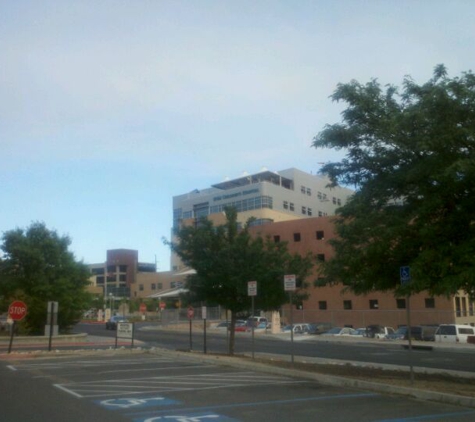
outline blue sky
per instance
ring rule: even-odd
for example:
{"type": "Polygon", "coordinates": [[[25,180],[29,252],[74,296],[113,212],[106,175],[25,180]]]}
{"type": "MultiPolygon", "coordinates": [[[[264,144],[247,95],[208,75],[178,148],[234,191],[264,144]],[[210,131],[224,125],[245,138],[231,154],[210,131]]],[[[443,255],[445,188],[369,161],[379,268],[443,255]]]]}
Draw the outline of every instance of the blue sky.
{"type": "Polygon", "coordinates": [[[104,262],[106,249],[123,248],[138,249],[140,262],[158,261],[159,270],[169,270],[169,251],[162,243],[162,237],[170,238],[173,196],[241,175],[245,171],[253,173],[264,167],[276,171],[292,167],[316,173],[320,163],[341,158],[336,152],[312,149],[312,138],[328,123],[339,122],[342,105],[332,103],[329,97],[338,83],[355,79],[363,83],[377,77],[380,82],[399,85],[408,73],[420,84],[430,79],[435,64],[445,63],[451,77],[472,69],[475,56],[475,2],[442,0],[238,1],[81,0],[47,1],[0,0],[0,233],[39,221],[63,235],[70,235],[75,256],[86,263],[104,262]]]}

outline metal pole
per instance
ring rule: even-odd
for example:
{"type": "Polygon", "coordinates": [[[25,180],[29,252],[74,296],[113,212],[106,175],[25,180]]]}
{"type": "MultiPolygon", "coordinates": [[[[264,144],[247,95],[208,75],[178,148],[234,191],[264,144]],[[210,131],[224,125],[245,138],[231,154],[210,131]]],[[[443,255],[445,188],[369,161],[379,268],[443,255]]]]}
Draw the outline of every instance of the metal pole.
{"type": "Polygon", "coordinates": [[[204,347],[204,354],[208,353],[207,352],[206,334],[206,318],[204,318],[204,347]]]}
{"type": "Polygon", "coordinates": [[[190,316],[189,321],[189,346],[190,352],[192,349],[192,319],[190,316]]]}
{"type": "Polygon", "coordinates": [[[294,358],[293,331],[293,308],[292,291],[289,292],[290,304],[290,320],[291,340],[291,360],[292,366],[294,363],[294,358]]]}
{"type": "Polygon", "coordinates": [[[50,324],[48,350],[49,351],[51,351],[52,347],[53,326],[54,322],[54,302],[51,301],[50,304],[50,324]]]}
{"type": "Polygon", "coordinates": [[[254,334],[255,325],[254,320],[254,296],[251,296],[252,304],[252,317],[253,317],[251,321],[252,323],[251,332],[252,330],[252,359],[256,358],[255,357],[255,353],[254,334]]]}
{"type": "Polygon", "coordinates": [[[413,366],[412,347],[411,329],[410,308],[410,295],[408,295],[406,300],[407,320],[408,345],[408,357],[410,369],[410,382],[412,386],[414,383],[414,373],[413,366]]]}
{"type": "Polygon", "coordinates": [[[9,355],[11,352],[12,346],[14,333],[16,326],[16,322],[14,319],[13,322],[11,326],[10,340],[9,344],[8,353],[9,355]]]}

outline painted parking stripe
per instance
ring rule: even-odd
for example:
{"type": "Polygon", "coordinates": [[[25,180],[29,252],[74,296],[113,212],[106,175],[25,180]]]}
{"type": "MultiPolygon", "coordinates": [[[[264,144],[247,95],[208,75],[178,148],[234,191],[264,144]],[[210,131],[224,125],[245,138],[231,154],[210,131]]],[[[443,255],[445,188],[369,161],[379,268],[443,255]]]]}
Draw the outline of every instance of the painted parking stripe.
{"type": "Polygon", "coordinates": [[[118,395],[122,396],[136,394],[160,394],[164,392],[177,391],[187,391],[222,388],[239,387],[253,385],[295,384],[309,382],[304,380],[298,380],[287,377],[275,376],[262,376],[253,372],[233,372],[229,373],[222,373],[190,375],[149,377],[145,378],[117,379],[64,384],[55,384],[54,386],[63,390],[79,398],[91,398],[118,395]]]}
{"type": "Polygon", "coordinates": [[[238,420],[221,415],[210,412],[204,412],[206,413],[182,414],[174,415],[160,416],[145,418],[134,419],[134,422],[159,422],[163,421],[172,422],[234,422],[239,422],[238,420]]]}

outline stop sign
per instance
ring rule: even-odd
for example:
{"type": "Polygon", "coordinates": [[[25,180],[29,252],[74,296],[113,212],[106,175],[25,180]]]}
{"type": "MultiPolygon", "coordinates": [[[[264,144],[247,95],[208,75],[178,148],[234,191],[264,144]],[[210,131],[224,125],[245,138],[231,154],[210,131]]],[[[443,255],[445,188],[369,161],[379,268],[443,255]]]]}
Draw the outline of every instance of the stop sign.
{"type": "Polygon", "coordinates": [[[187,311],[187,315],[190,320],[193,319],[194,315],[194,311],[193,307],[190,306],[187,311]]]}
{"type": "Polygon", "coordinates": [[[8,311],[8,314],[10,318],[14,321],[19,321],[23,319],[26,316],[27,312],[27,307],[25,303],[21,301],[15,301],[10,304],[8,311]]]}
{"type": "Polygon", "coordinates": [[[147,307],[146,304],[142,303],[143,304],[140,304],[139,310],[141,313],[145,313],[147,311],[147,307]]]}
{"type": "Polygon", "coordinates": [[[159,304],[161,310],[165,309],[166,305],[166,303],[164,302],[160,302],[160,306],[159,304]]]}

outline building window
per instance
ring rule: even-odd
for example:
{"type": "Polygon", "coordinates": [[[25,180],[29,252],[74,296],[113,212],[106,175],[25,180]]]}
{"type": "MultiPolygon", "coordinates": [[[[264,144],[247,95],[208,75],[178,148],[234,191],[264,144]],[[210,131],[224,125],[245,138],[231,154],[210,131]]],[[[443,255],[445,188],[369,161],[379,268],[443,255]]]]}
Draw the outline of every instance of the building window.
{"type": "Polygon", "coordinates": [[[290,203],[289,205],[290,207],[290,211],[294,211],[295,210],[294,203],[290,203]]]}
{"type": "Polygon", "coordinates": [[[317,254],[317,260],[322,262],[325,261],[325,254],[317,254]]]}
{"type": "Polygon", "coordinates": [[[283,201],[283,207],[284,209],[288,209],[289,208],[289,204],[288,201],[283,201]]]}
{"type": "Polygon", "coordinates": [[[341,206],[341,199],[337,198],[337,205],[340,206],[341,206]]]}
{"type": "Polygon", "coordinates": [[[327,302],[325,301],[320,301],[318,302],[319,310],[326,310],[327,308],[327,302]]]}
{"type": "Polygon", "coordinates": [[[307,210],[307,214],[310,216],[312,216],[313,212],[312,213],[312,208],[308,208],[307,210]]]}
{"type": "Polygon", "coordinates": [[[350,300],[344,300],[343,302],[343,306],[345,310],[351,310],[352,308],[352,301],[350,300]]]}
{"type": "Polygon", "coordinates": [[[306,194],[309,196],[311,196],[311,189],[310,188],[306,188],[306,194]]]}
{"type": "Polygon", "coordinates": [[[151,283],[151,290],[156,290],[156,283],[151,283]]]}
{"type": "Polygon", "coordinates": [[[145,285],[141,284],[139,286],[139,291],[143,291],[144,290],[144,286],[145,285]]]}
{"type": "Polygon", "coordinates": [[[307,212],[307,208],[304,206],[303,205],[301,209],[302,213],[302,214],[306,215],[307,212]]]}
{"type": "Polygon", "coordinates": [[[406,309],[406,300],[404,299],[396,299],[396,303],[397,309],[406,309]]]}
{"type": "Polygon", "coordinates": [[[316,239],[319,240],[323,240],[324,238],[324,231],[316,231],[316,239]]]}
{"type": "Polygon", "coordinates": [[[332,197],[332,200],[333,204],[337,205],[336,204],[336,197],[332,197]]]}
{"type": "Polygon", "coordinates": [[[127,265],[120,265],[119,268],[119,272],[126,272],[127,270],[127,265]]]}
{"type": "Polygon", "coordinates": [[[306,189],[305,186],[301,186],[301,193],[305,194],[306,193],[306,189]]]}
{"type": "Polygon", "coordinates": [[[301,238],[301,234],[299,233],[294,233],[293,236],[295,242],[300,242],[301,238]]]}
{"type": "Polygon", "coordinates": [[[426,298],[425,301],[425,308],[435,308],[435,299],[433,298],[426,298]]]}
{"type": "Polygon", "coordinates": [[[119,281],[124,282],[128,281],[127,280],[127,275],[125,274],[120,274],[119,277],[119,281]]]}
{"type": "Polygon", "coordinates": [[[104,276],[98,276],[96,279],[96,284],[98,285],[100,284],[104,284],[104,276]]]}
{"type": "Polygon", "coordinates": [[[159,290],[162,290],[163,288],[163,283],[158,283],[158,285],[157,286],[159,290]]]}
{"type": "Polygon", "coordinates": [[[280,237],[279,235],[275,235],[274,237],[274,241],[275,243],[279,243],[280,241],[280,237]]]}
{"type": "Polygon", "coordinates": [[[323,212],[322,211],[318,211],[318,216],[321,217],[323,216],[323,212]]]}
{"type": "Polygon", "coordinates": [[[369,308],[372,309],[379,309],[379,307],[378,300],[369,300],[369,308]]]}

